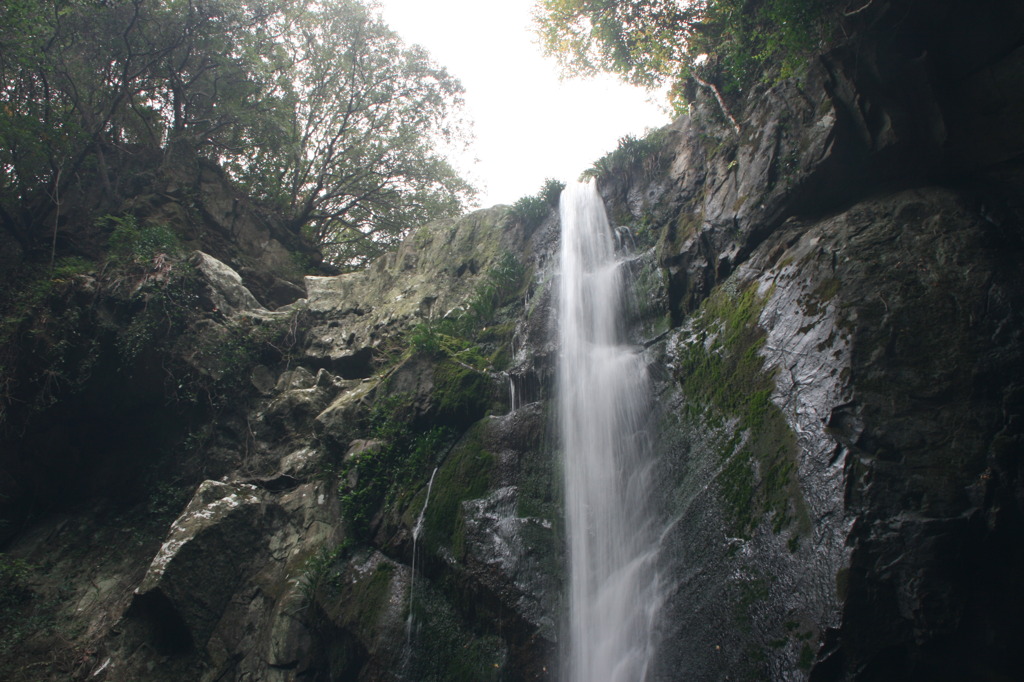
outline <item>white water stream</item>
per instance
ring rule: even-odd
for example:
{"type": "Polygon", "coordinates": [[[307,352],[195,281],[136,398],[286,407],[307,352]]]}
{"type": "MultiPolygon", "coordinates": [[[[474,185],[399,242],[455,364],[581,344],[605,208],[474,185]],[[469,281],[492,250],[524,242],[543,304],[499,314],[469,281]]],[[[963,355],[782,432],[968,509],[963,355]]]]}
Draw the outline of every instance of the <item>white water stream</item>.
{"type": "Polygon", "coordinates": [[[415,585],[415,578],[417,567],[417,547],[419,538],[421,534],[433,484],[438,468],[434,467],[429,480],[423,505],[417,519],[412,535],[412,561],[410,575],[408,614],[406,624],[406,644],[407,654],[411,651],[410,647],[412,641],[414,626],[413,604],[415,585]]]}
{"type": "Polygon", "coordinates": [[[648,502],[650,455],[644,422],[650,410],[647,369],[637,350],[624,344],[621,326],[624,291],[623,266],[616,258],[613,234],[594,184],[568,186],[561,196],[561,273],[559,289],[558,322],[561,353],[558,374],[558,396],[565,479],[566,515],[570,567],[568,648],[565,679],[571,682],[643,682],[652,659],[654,623],[660,604],[656,565],[656,545],[648,502]]]}

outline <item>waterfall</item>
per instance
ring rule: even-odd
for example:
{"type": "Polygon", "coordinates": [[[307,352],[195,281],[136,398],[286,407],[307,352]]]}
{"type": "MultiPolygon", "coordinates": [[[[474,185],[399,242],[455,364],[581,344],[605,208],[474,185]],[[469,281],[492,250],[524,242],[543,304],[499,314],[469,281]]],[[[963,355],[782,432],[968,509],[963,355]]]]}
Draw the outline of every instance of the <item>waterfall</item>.
{"type": "Polygon", "coordinates": [[[426,512],[428,507],[432,487],[438,468],[435,466],[429,480],[423,505],[419,514],[415,525],[413,529],[412,538],[413,542],[412,549],[412,559],[410,575],[409,598],[408,614],[406,624],[406,640],[407,650],[412,640],[414,622],[413,607],[418,540],[421,534],[426,512]]]}
{"type": "Polygon", "coordinates": [[[650,455],[644,422],[650,410],[649,382],[645,365],[637,350],[623,344],[622,321],[625,282],[622,265],[616,258],[613,234],[594,183],[566,187],[561,198],[561,269],[558,310],[559,342],[558,399],[565,478],[566,522],[569,551],[569,629],[565,679],[574,682],[639,682],[645,679],[653,650],[653,627],[659,604],[656,565],[656,547],[648,501],[650,455]]]}
{"type": "Polygon", "coordinates": [[[509,380],[510,396],[510,412],[513,412],[521,406],[517,401],[516,386],[515,377],[511,374],[507,374],[509,380]]]}

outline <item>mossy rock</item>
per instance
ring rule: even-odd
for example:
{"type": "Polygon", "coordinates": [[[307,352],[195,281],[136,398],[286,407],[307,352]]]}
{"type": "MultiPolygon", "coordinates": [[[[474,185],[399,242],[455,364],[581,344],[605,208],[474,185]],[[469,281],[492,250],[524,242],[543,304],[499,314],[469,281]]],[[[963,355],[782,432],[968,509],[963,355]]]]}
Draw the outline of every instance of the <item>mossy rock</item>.
{"type": "Polygon", "coordinates": [[[425,682],[481,682],[493,680],[509,679],[506,669],[508,661],[508,649],[500,636],[480,631],[479,624],[468,620],[453,607],[452,598],[427,581],[417,581],[412,602],[411,656],[409,678],[425,682]]]}
{"type": "Polygon", "coordinates": [[[739,291],[730,279],[712,293],[691,320],[692,332],[681,350],[682,365],[679,374],[690,417],[702,420],[720,435],[721,441],[716,447],[722,460],[717,480],[721,499],[734,534],[748,538],[763,520],[770,519],[776,533],[796,522],[799,530],[809,525],[806,506],[795,475],[798,450],[796,437],[782,412],[770,399],[774,384],[774,368],[765,367],[760,351],[765,339],[765,332],[757,323],[766,297],[758,294],[756,284],[739,291]]]}
{"type": "Polygon", "coordinates": [[[449,550],[458,558],[464,553],[462,522],[462,502],[483,497],[491,486],[496,457],[483,448],[483,433],[487,423],[481,421],[474,425],[455,446],[437,472],[425,518],[424,535],[426,546],[435,553],[443,548],[449,550]]]}
{"type": "Polygon", "coordinates": [[[446,425],[461,426],[471,424],[484,416],[490,406],[491,382],[487,375],[455,360],[442,360],[434,369],[434,401],[436,405],[438,422],[446,425]]]}
{"type": "Polygon", "coordinates": [[[372,648],[372,642],[385,631],[402,631],[402,613],[398,613],[393,606],[395,599],[403,600],[406,589],[405,580],[395,563],[377,552],[363,550],[355,556],[337,572],[332,568],[319,584],[316,596],[317,601],[331,622],[356,636],[368,649],[372,648]]]}

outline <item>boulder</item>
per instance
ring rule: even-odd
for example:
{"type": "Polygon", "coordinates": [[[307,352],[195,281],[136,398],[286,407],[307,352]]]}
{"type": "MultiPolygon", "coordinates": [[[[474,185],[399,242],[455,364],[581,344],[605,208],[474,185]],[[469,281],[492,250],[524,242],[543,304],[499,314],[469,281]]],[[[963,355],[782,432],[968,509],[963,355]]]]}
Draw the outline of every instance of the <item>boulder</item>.
{"type": "Polygon", "coordinates": [[[204,648],[234,593],[256,572],[268,558],[266,532],[282,522],[282,512],[276,505],[268,504],[254,485],[204,481],[188,506],[172,525],[167,537],[136,590],[129,614],[150,620],[157,632],[157,645],[169,652],[204,648]]]}
{"type": "Polygon", "coordinates": [[[235,312],[258,309],[262,307],[249,290],[245,286],[240,275],[227,265],[206,253],[197,250],[192,257],[192,262],[207,281],[207,295],[213,310],[229,315],[235,312]]]}

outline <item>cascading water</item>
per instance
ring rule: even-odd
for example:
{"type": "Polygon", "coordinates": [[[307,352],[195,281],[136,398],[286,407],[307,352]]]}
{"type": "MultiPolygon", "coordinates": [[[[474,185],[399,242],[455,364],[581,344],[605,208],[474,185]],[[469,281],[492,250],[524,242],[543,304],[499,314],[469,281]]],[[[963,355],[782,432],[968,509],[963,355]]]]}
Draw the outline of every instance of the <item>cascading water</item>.
{"type": "Polygon", "coordinates": [[[508,374],[510,394],[510,411],[514,411],[521,406],[517,400],[516,383],[515,376],[508,374]]]}
{"type": "Polygon", "coordinates": [[[648,501],[650,458],[644,424],[649,411],[649,383],[643,358],[622,340],[623,269],[615,254],[613,235],[594,184],[568,186],[561,196],[561,273],[559,289],[558,323],[561,354],[558,373],[559,407],[565,478],[566,518],[570,564],[568,653],[565,678],[571,682],[638,682],[644,680],[652,657],[654,621],[660,601],[656,566],[656,547],[648,501]]]}
{"type": "Polygon", "coordinates": [[[421,534],[426,513],[428,507],[433,484],[438,468],[434,467],[429,480],[424,501],[412,533],[413,542],[412,549],[412,560],[410,576],[408,616],[406,623],[406,647],[408,651],[412,641],[414,622],[413,603],[415,588],[415,578],[417,563],[417,550],[418,540],[421,534]]]}

